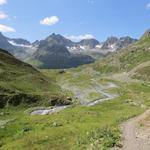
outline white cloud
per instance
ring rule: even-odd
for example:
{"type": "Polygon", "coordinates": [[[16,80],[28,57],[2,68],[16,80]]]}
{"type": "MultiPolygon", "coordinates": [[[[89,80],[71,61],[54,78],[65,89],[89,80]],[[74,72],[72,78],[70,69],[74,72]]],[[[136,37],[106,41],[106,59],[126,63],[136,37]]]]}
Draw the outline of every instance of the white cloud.
{"type": "Polygon", "coordinates": [[[8,18],[8,15],[1,11],[0,12],[0,19],[3,19],[8,18]]]}
{"type": "Polygon", "coordinates": [[[4,25],[0,24],[0,32],[15,32],[15,29],[11,27],[4,25]]]}
{"type": "Polygon", "coordinates": [[[6,4],[7,2],[7,0],[0,0],[0,5],[6,4]]]}
{"type": "Polygon", "coordinates": [[[50,16],[52,17],[47,17],[40,21],[40,24],[45,25],[49,25],[50,26],[55,24],[59,22],[59,20],[60,20],[58,16],[50,16]]]}
{"type": "Polygon", "coordinates": [[[95,37],[93,35],[89,34],[84,34],[86,35],[73,36],[75,35],[69,36],[64,36],[67,38],[73,41],[77,42],[84,39],[93,39],[95,37]]]}
{"type": "Polygon", "coordinates": [[[150,1],[146,6],[147,9],[150,9],[150,1]]]}

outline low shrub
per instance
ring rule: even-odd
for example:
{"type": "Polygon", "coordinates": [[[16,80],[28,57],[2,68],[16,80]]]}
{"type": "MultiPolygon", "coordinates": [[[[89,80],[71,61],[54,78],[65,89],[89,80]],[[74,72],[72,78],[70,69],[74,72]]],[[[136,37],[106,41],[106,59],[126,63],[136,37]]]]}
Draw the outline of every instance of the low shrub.
{"type": "Polygon", "coordinates": [[[107,127],[103,128],[91,131],[90,133],[89,131],[85,137],[80,137],[77,142],[77,147],[80,149],[88,149],[95,150],[99,149],[100,150],[104,150],[108,148],[114,147],[118,142],[120,139],[120,132],[118,128],[114,127],[107,127]]]}

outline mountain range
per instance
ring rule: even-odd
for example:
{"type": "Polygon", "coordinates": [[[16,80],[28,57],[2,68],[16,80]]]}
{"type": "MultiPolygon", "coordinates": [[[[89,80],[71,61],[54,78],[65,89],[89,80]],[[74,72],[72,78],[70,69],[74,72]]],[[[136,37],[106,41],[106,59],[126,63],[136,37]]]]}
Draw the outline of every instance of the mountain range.
{"type": "Polygon", "coordinates": [[[96,58],[102,57],[110,53],[126,47],[131,44],[137,41],[137,40],[127,36],[128,37],[123,37],[119,38],[115,37],[110,37],[104,42],[99,42],[98,40],[94,39],[85,39],[78,42],[74,42],[70,40],[59,34],[54,33],[46,38],[46,39],[38,41],[38,40],[32,43],[24,39],[18,38],[11,38],[5,37],[1,32],[0,34],[0,48],[4,49],[6,50],[19,59],[29,63],[37,67],[42,68],[51,68],[55,69],[66,68],[76,67],[80,65],[87,64],[94,62],[96,58]]]}

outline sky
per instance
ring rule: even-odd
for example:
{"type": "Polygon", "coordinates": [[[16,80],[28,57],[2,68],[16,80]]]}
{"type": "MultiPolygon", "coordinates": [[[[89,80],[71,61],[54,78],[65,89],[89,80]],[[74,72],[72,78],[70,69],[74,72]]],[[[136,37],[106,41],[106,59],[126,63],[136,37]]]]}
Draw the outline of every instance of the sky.
{"type": "Polygon", "coordinates": [[[139,38],[146,30],[150,28],[150,0],[0,0],[0,31],[6,36],[16,38],[24,38],[32,41],[43,39],[52,33],[61,34],[75,41],[77,41],[86,38],[95,38],[100,41],[104,41],[107,37],[111,36],[115,36],[119,37],[124,36],[130,36],[134,38],[139,38]]]}

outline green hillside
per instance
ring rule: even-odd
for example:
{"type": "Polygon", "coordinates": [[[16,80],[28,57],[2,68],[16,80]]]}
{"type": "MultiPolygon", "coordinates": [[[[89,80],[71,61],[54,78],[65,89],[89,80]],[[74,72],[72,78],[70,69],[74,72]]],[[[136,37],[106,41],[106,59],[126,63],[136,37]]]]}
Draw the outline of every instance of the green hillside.
{"type": "Polygon", "coordinates": [[[144,36],[148,34],[145,33],[144,35],[140,40],[126,48],[116,52],[110,55],[104,59],[100,61],[98,61],[94,64],[92,66],[95,70],[99,71],[102,73],[107,73],[112,72],[112,73],[124,71],[128,71],[132,69],[138,65],[142,63],[150,60],[150,36],[144,36]]]}
{"type": "Polygon", "coordinates": [[[61,99],[62,96],[62,101],[64,100],[64,96],[62,93],[61,88],[57,85],[56,85],[54,80],[47,77],[42,74],[37,70],[30,65],[27,64],[20,61],[7,52],[3,50],[0,50],[0,98],[1,96],[0,103],[0,107],[3,107],[8,104],[17,105],[24,103],[30,104],[35,103],[47,103],[46,100],[49,99],[56,98],[61,99]]]}

